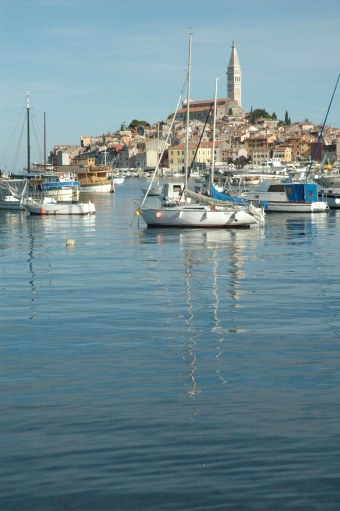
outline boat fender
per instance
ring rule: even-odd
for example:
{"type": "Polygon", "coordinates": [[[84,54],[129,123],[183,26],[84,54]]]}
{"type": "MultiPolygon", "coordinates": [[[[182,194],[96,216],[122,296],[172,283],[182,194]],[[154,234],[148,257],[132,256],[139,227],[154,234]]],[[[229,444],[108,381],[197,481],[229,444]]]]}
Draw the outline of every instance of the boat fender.
{"type": "Polygon", "coordinates": [[[60,176],[59,177],[62,179],[64,178],[64,174],[62,173],[58,175],[60,176]]]}
{"type": "Polygon", "coordinates": [[[40,209],[40,214],[43,215],[45,214],[45,210],[42,206],[40,209]]]}

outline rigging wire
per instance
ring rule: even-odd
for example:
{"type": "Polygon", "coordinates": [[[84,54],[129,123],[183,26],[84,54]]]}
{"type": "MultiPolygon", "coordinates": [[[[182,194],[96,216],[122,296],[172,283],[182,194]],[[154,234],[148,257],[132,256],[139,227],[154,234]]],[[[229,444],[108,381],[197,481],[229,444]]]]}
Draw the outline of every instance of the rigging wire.
{"type": "MultiPolygon", "coordinates": [[[[15,154],[13,158],[16,163],[18,157],[16,153],[18,153],[20,149],[20,146],[22,138],[22,134],[25,126],[26,118],[26,111],[23,113],[21,109],[20,110],[15,125],[12,131],[7,144],[1,156],[0,161],[0,166],[6,167],[9,162],[7,161],[8,155],[13,143],[14,136],[17,132],[19,124],[19,120],[22,126],[20,136],[20,141],[17,145],[17,149],[15,154]]],[[[13,163],[7,166],[11,167],[10,168],[14,169],[13,163]]]]}

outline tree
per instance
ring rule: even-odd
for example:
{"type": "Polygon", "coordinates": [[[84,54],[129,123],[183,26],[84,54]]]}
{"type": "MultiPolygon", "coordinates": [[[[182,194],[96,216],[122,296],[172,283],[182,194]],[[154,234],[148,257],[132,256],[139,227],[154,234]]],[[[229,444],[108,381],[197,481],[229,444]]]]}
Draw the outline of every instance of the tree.
{"type": "Polygon", "coordinates": [[[273,117],[264,109],[258,109],[260,108],[253,110],[252,108],[251,111],[248,115],[248,119],[250,124],[254,124],[260,118],[272,119],[273,117]]]}
{"type": "Polygon", "coordinates": [[[134,129],[139,126],[149,126],[151,125],[147,122],[143,120],[139,120],[135,119],[131,121],[128,127],[130,129],[134,129]]]}
{"type": "Polygon", "coordinates": [[[287,111],[286,110],[285,115],[284,124],[287,126],[291,124],[291,121],[287,111]]]}

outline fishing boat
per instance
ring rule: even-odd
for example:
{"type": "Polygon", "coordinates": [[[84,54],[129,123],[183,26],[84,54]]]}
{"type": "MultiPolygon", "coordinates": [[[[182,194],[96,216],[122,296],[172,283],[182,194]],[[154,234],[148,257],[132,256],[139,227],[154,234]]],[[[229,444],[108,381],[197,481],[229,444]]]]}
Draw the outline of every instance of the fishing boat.
{"type": "Polygon", "coordinates": [[[53,198],[57,201],[62,202],[70,201],[73,202],[77,202],[79,199],[79,194],[80,184],[76,177],[75,173],[69,172],[55,172],[57,173],[44,174],[41,176],[42,182],[38,185],[44,196],[47,197],[53,198]]]}
{"type": "Polygon", "coordinates": [[[257,190],[247,193],[247,200],[253,201],[257,201],[264,207],[265,211],[271,212],[298,213],[308,213],[323,212],[328,209],[327,202],[319,199],[317,185],[314,183],[279,183],[277,184],[272,184],[264,191],[257,190]]]}
{"type": "Polygon", "coordinates": [[[91,201],[84,203],[57,202],[56,200],[52,198],[45,197],[41,199],[26,198],[22,201],[23,207],[29,214],[34,215],[91,215],[96,213],[95,205],[91,201]]]}
{"type": "MultiPolygon", "coordinates": [[[[189,36],[189,52],[187,82],[186,123],[186,141],[184,182],[180,187],[180,194],[173,196],[174,189],[173,184],[167,183],[163,186],[161,199],[159,204],[149,206],[145,205],[147,194],[145,195],[140,207],[136,211],[136,216],[141,216],[148,227],[207,228],[223,228],[238,227],[243,228],[262,223],[264,218],[262,208],[256,208],[253,204],[241,205],[235,202],[221,201],[188,189],[188,158],[190,106],[191,45],[192,41],[192,34],[189,36]]],[[[161,155],[153,175],[153,179],[157,174],[162,155],[161,155]]],[[[216,104],[216,88],[215,90],[215,106],[216,104]]],[[[173,119],[176,117],[177,107],[173,119]]],[[[151,189],[152,181],[149,186],[151,189]]]]}

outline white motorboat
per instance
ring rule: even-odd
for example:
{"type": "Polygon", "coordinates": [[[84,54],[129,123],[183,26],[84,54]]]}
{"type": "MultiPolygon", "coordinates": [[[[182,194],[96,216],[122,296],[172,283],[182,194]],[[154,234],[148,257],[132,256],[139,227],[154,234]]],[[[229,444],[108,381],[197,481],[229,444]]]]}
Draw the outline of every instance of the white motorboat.
{"type": "Polygon", "coordinates": [[[255,190],[247,193],[247,201],[257,201],[264,207],[265,211],[272,212],[282,212],[287,213],[291,212],[306,213],[323,212],[327,210],[328,206],[327,202],[319,199],[317,187],[315,183],[282,183],[270,185],[266,191],[255,190]]]}
{"type": "Polygon", "coordinates": [[[319,198],[324,201],[326,201],[330,209],[339,209],[340,207],[340,188],[335,188],[329,189],[325,188],[327,189],[321,189],[319,192],[319,198]]]}
{"type": "Polygon", "coordinates": [[[96,213],[95,205],[91,201],[84,203],[57,202],[55,199],[46,197],[40,200],[37,200],[30,198],[23,200],[22,204],[25,209],[29,214],[34,215],[91,215],[96,213]]]}
{"type": "Polygon", "coordinates": [[[142,191],[145,196],[145,194],[151,197],[152,196],[157,197],[155,196],[160,196],[162,192],[162,185],[159,185],[155,184],[157,185],[152,185],[149,190],[149,187],[142,187],[142,191]]]}
{"type": "Polygon", "coordinates": [[[75,174],[71,172],[57,172],[49,174],[43,174],[42,177],[43,180],[39,186],[45,197],[49,197],[61,202],[71,201],[76,202],[79,200],[79,192],[80,184],[77,180],[75,174]]]}

